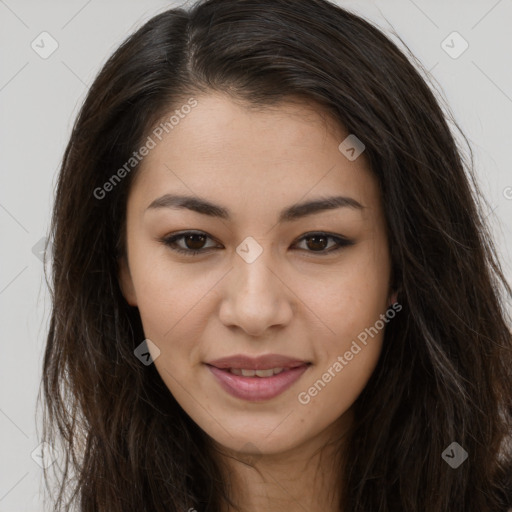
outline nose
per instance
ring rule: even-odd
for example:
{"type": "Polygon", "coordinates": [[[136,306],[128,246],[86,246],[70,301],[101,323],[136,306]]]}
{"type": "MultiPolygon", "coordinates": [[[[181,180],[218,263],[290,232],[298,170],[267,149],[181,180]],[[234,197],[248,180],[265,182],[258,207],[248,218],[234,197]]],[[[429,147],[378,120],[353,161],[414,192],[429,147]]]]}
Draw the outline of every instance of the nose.
{"type": "Polygon", "coordinates": [[[297,299],[280,267],[273,262],[268,248],[253,262],[249,263],[237,255],[235,259],[233,270],[229,273],[225,281],[223,291],[223,298],[219,312],[220,320],[228,327],[238,327],[251,336],[262,336],[271,327],[284,327],[290,322],[296,307],[297,299]]]}

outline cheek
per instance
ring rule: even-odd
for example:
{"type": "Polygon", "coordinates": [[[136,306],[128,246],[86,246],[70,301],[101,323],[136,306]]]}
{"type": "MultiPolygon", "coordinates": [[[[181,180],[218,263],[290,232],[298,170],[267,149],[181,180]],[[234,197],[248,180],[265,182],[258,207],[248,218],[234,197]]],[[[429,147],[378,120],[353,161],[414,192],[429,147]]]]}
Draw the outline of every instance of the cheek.
{"type": "Polygon", "coordinates": [[[308,415],[322,417],[322,422],[327,425],[348,410],[363,390],[375,369],[381,353],[386,325],[392,320],[386,317],[388,275],[379,267],[367,266],[362,258],[359,265],[353,265],[351,273],[339,274],[337,280],[331,280],[324,301],[318,301],[312,308],[318,308],[321,317],[327,319],[329,330],[325,329],[324,334],[315,345],[316,367],[308,380],[304,382],[297,399],[302,408],[301,415],[306,422],[308,415]]]}
{"type": "Polygon", "coordinates": [[[202,287],[185,287],[179,280],[169,281],[157,280],[152,290],[148,282],[145,289],[148,293],[143,295],[139,301],[139,311],[146,337],[152,340],[160,349],[163,355],[172,355],[175,360],[177,356],[188,359],[187,363],[192,363],[195,354],[194,350],[198,345],[198,341],[204,332],[206,322],[213,312],[206,296],[211,285],[202,287]]]}
{"type": "Polygon", "coordinates": [[[151,244],[134,246],[131,256],[131,272],[137,298],[137,304],[147,338],[153,337],[163,343],[170,339],[175,338],[177,332],[182,332],[186,325],[188,330],[198,324],[197,320],[203,317],[204,311],[200,313],[206,301],[202,301],[206,296],[217,280],[213,272],[199,272],[199,267],[185,263],[172,262],[165,246],[158,246],[151,244]]]}
{"type": "Polygon", "coordinates": [[[160,352],[154,363],[158,372],[168,388],[178,401],[188,401],[190,397],[183,387],[189,388],[193,378],[191,368],[201,357],[201,340],[204,335],[207,321],[214,314],[208,296],[208,292],[215,282],[210,283],[210,279],[192,280],[176,268],[170,272],[161,272],[158,267],[148,270],[138,294],[138,306],[145,335],[157,346],[160,352]]]}
{"type": "Polygon", "coordinates": [[[387,253],[383,250],[380,259],[376,259],[371,251],[356,251],[345,262],[342,268],[333,270],[328,277],[322,280],[322,287],[315,286],[316,293],[310,296],[307,303],[313,311],[318,312],[318,316],[322,319],[325,326],[323,330],[324,346],[324,352],[347,350],[351,342],[377,322],[388,307],[389,279],[389,262],[387,253]]]}
{"type": "Polygon", "coordinates": [[[183,386],[189,389],[194,380],[193,374],[199,367],[200,361],[204,360],[204,346],[202,342],[208,329],[208,324],[216,313],[215,288],[225,271],[207,271],[199,266],[170,262],[169,258],[161,254],[157,257],[153,258],[141,253],[138,259],[134,258],[134,262],[132,274],[136,288],[138,307],[144,331],[145,337],[151,340],[159,349],[159,355],[154,361],[155,367],[168,388],[177,399],[185,401],[190,400],[189,394],[184,390],[183,386]]]}
{"type": "Polygon", "coordinates": [[[319,312],[318,316],[325,320],[326,327],[315,348],[315,353],[318,364],[310,380],[304,384],[302,399],[298,401],[312,414],[316,411],[329,414],[327,421],[333,420],[353,403],[365,387],[373,372],[380,356],[385,329],[390,320],[384,316],[388,306],[387,300],[389,271],[387,255],[383,250],[383,256],[377,261],[372,253],[362,253],[355,255],[351,264],[346,266],[347,270],[334,274],[326,283],[322,294],[317,296],[315,303],[310,303],[311,309],[319,312]]]}
{"type": "Polygon", "coordinates": [[[323,428],[334,422],[349,410],[366,386],[375,368],[381,351],[382,341],[382,335],[378,334],[366,347],[359,343],[359,349],[353,351],[343,349],[333,355],[326,364],[322,365],[298,393],[296,399],[298,404],[295,409],[297,416],[313,431],[319,427],[311,418],[317,418],[316,422],[321,422],[320,428],[323,428]],[[350,361],[346,357],[347,350],[352,354],[350,361]]]}

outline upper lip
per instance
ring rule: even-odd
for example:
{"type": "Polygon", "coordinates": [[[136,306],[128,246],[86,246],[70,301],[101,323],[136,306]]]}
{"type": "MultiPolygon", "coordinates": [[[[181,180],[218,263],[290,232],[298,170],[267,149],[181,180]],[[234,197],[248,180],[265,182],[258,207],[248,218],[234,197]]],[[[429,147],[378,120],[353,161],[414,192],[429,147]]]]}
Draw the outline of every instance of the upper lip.
{"type": "Polygon", "coordinates": [[[303,360],[294,359],[283,355],[273,354],[262,355],[257,357],[253,357],[241,354],[239,354],[210,361],[205,363],[221,369],[236,368],[241,369],[262,370],[274,368],[292,368],[304,365],[309,363],[303,360]]]}

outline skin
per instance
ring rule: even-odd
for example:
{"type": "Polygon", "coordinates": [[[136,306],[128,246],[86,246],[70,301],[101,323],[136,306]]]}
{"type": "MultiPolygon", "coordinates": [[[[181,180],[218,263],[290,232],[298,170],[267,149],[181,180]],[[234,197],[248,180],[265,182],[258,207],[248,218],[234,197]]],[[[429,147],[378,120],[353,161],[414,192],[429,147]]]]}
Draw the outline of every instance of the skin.
{"type": "Polygon", "coordinates": [[[390,287],[390,255],[378,185],[363,154],[351,162],[337,148],[349,133],[312,102],[288,102],[264,109],[252,109],[218,92],[196,97],[199,103],[145,158],[130,191],[127,204],[127,260],[120,260],[119,280],[127,303],[138,307],[146,336],[161,350],[154,363],[159,374],[182,408],[211,437],[233,485],[232,496],[244,511],[337,510],[339,472],[329,460],[352,419],[352,405],[369,380],[381,352],[384,328],[306,405],[298,402],[298,394],[308,390],[366,328],[373,326],[395,298],[390,287]],[[255,403],[238,399],[224,392],[204,362],[239,353],[254,355],[277,353],[313,363],[292,387],[271,400],[255,403]],[[278,212],[299,202],[336,195],[348,196],[362,204],[362,209],[345,207],[323,211],[278,225],[278,212]],[[166,193],[193,195],[230,209],[231,219],[219,219],[185,209],[146,207],[166,193]],[[178,255],[160,239],[186,229],[205,233],[210,238],[189,243],[183,237],[175,243],[180,248],[205,248],[201,256],[178,255]],[[301,237],[307,233],[323,231],[353,240],[354,244],[329,253],[336,244],[331,238],[323,249],[301,237]],[[236,248],[250,235],[264,251],[250,265],[236,252],[236,248]],[[260,473],[239,460],[254,463],[260,473]]]}

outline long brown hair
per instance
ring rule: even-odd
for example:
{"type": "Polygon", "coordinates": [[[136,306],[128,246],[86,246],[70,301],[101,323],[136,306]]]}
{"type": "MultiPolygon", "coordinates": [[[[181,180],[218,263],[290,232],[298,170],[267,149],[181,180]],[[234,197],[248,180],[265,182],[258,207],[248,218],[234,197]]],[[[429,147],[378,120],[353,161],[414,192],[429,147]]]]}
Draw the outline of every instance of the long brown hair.
{"type": "Polygon", "coordinates": [[[510,442],[512,427],[512,339],[503,296],[512,292],[505,279],[484,219],[483,200],[474,177],[472,153],[468,159],[450,131],[448,120],[425,79],[400,49],[376,28],[358,16],[324,0],[206,0],[185,9],[171,9],[151,19],[125,41],[104,66],[91,87],[75,123],[60,170],[51,227],[53,250],[51,288],[53,307],[43,366],[44,440],[65,454],[62,462],[50,467],[58,470],[58,488],[51,488],[49,471],[44,473],[56,511],[74,504],[83,512],[219,510],[229,494],[207,436],[185,413],[168,390],[154,367],[141,364],[133,350],[145,339],[138,310],[125,302],[118,284],[118,259],[125,251],[126,200],[137,166],[112,186],[103,198],[96,193],[132,156],[164,114],[180,106],[188,97],[221,90],[254,106],[266,106],[296,95],[318,102],[365,144],[365,152],[382,192],[393,266],[393,278],[403,310],[386,328],[383,351],[371,379],[355,404],[355,422],[350,434],[340,510],[355,512],[498,512],[512,505],[512,456],[510,442]],[[443,460],[442,453],[454,441],[468,453],[468,459],[455,470],[443,460]]]}

